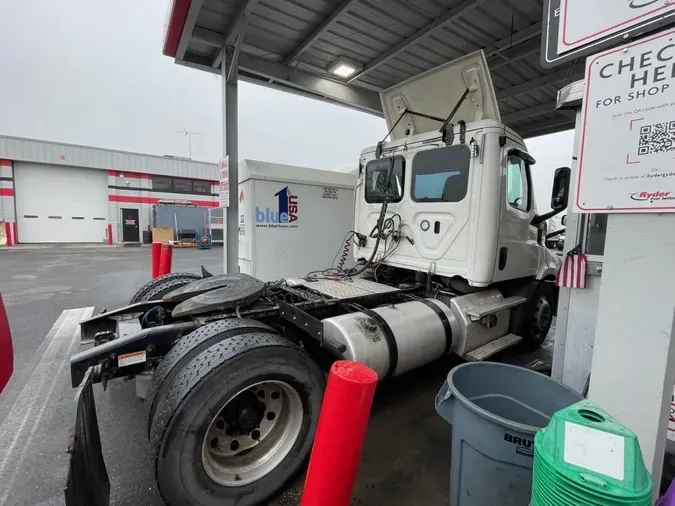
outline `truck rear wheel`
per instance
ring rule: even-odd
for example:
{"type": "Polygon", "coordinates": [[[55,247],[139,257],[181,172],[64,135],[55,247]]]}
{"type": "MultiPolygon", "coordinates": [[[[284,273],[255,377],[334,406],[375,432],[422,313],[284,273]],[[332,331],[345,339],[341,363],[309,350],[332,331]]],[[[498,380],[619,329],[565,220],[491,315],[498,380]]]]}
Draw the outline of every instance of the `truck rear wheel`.
{"type": "Polygon", "coordinates": [[[154,372],[145,400],[148,436],[150,432],[156,406],[156,401],[161,390],[181,371],[184,366],[196,356],[217,342],[235,336],[253,332],[267,332],[275,335],[274,330],[264,323],[250,319],[241,319],[234,318],[222,320],[206,325],[183,337],[179,341],[161,361],[154,372]]]}
{"type": "Polygon", "coordinates": [[[201,275],[190,273],[170,273],[151,280],[141,287],[131,298],[129,304],[134,304],[139,302],[153,300],[151,296],[156,298],[158,293],[162,294],[160,298],[170,292],[185,285],[197,280],[202,279],[201,275]]]}
{"type": "Polygon", "coordinates": [[[158,394],[149,443],[155,454],[155,471],[158,488],[167,504],[220,505],[241,506],[265,504],[302,468],[309,454],[316,427],[325,384],[324,374],[310,356],[294,344],[280,336],[264,332],[254,332],[228,338],[212,345],[184,365],[158,394]]]}

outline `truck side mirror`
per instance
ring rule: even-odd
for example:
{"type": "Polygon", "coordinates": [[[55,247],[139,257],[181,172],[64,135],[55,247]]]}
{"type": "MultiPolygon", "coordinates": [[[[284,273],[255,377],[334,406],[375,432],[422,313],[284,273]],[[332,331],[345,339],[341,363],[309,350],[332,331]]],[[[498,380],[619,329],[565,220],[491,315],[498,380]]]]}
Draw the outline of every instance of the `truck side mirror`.
{"type": "Polygon", "coordinates": [[[557,168],[554,176],[553,185],[551,204],[552,211],[549,212],[542,215],[535,215],[531,222],[531,225],[536,226],[561,212],[567,208],[569,195],[569,187],[571,176],[571,169],[568,167],[557,168]]]}
{"type": "Polygon", "coordinates": [[[551,208],[555,211],[561,211],[566,209],[568,205],[569,193],[569,188],[571,176],[571,169],[568,167],[562,167],[555,170],[556,171],[554,176],[551,203],[551,208]]]}

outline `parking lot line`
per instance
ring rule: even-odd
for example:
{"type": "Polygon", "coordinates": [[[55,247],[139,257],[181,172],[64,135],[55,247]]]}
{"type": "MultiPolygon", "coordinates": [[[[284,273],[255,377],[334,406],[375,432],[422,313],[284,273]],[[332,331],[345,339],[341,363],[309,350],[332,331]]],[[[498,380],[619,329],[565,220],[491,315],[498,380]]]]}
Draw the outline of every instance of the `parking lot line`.
{"type": "Polygon", "coordinates": [[[79,336],[79,322],[90,317],[95,307],[64,310],[45,338],[48,345],[33,372],[16,399],[0,428],[0,448],[4,449],[0,462],[0,483],[3,483],[3,493],[0,497],[0,505],[4,505],[10,492],[20,466],[44,415],[47,405],[67,363],[79,336]],[[8,463],[14,459],[14,465],[8,468],[8,463]],[[17,448],[19,441],[21,446],[17,448]]]}

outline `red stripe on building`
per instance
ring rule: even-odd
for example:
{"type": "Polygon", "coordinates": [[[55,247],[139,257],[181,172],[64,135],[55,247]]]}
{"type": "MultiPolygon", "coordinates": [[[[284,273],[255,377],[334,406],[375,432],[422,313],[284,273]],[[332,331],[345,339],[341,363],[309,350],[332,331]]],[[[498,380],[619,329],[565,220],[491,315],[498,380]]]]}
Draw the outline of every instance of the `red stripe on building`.
{"type": "Polygon", "coordinates": [[[0,166],[5,166],[12,167],[12,161],[3,159],[0,159],[0,166]]]}
{"type": "Polygon", "coordinates": [[[0,188],[0,197],[4,196],[8,196],[10,197],[14,196],[14,192],[13,188],[0,188]]]}
{"type": "MultiPolygon", "coordinates": [[[[146,204],[157,204],[161,201],[167,201],[167,198],[141,197],[135,196],[109,195],[109,201],[112,202],[131,203],[146,204]]],[[[197,206],[206,207],[218,207],[219,203],[216,201],[209,201],[190,199],[177,199],[177,201],[184,202],[189,202],[197,206]]]]}

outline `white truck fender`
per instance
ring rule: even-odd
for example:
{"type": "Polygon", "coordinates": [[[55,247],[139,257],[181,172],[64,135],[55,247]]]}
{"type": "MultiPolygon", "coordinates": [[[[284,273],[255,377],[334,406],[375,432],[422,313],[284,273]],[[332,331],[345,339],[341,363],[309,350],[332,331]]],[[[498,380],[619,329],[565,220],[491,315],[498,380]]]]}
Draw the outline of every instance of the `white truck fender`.
{"type": "Polygon", "coordinates": [[[537,273],[536,279],[541,280],[551,276],[555,277],[559,268],[562,263],[561,257],[553,253],[549,249],[544,249],[544,253],[542,256],[537,273]]]}

